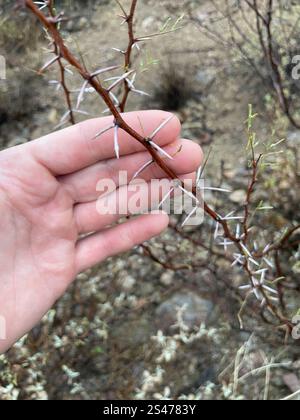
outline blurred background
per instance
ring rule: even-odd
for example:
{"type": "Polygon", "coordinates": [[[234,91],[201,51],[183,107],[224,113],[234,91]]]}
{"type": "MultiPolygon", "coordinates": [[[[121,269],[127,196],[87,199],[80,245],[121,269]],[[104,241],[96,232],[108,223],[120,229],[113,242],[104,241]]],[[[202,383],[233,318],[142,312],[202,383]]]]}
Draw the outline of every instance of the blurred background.
{"type": "MultiPolygon", "coordinates": [[[[148,252],[139,248],[81,274],[67,293],[37,327],[5,356],[0,357],[0,399],[135,399],[139,398],[244,399],[281,399],[300,390],[299,341],[286,337],[286,331],[254,302],[245,303],[245,294],[240,293],[239,286],[245,283],[245,275],[228,260],[226,250],[213,244],[214,226],[208,218],[201,227],[186,228],[181,235],[173,228],[148,245],[148,252]],[[188,266],[178,271],[167,266],[170,261],[188,266]],[[238,315],[243,307],[243,330],[238,315]],[[154,256],[162,258],[159,264],[154,256]]],[[[158,32],[170,18],[174,23],[179,17],[181,29],[143,44],[134,64],[138,70],[137,87],[152,96],[130,95],[128,110],[157,108],[175,112],[183,123],[183,136],[200,143],[209,159],[205,168],[206,185],[231,189],[229,194],[207,193],[207,201],[224,214],[242,210],[249,181],[249,162],[246,123],[250,103],[257,114],[254,129],[263,149],[284,139],[261,172],[254,198],[252,221],[258,245],[273,243],[289,228],[299,225],[299,161],[300,127],[299,99],[300,79],[297,69],[300,58],[300,6],[296,0],[274,0],[272,8],[271,39],[265,31],[263,18],[268,19],[268,1],[259,1],[259,16],[252,7],[256,2],[244,0],[194,0],[171,1],[139,0],[135,25],[136,33],[141,36],[158,32]],[[270,211],[256,211],[264,207],[270,211]]],[[[6,80],[0,80],[0,149],[28,142],[64,125],[65,101],[61,91],[57,90],[57,70],[52,68],[41,76],[36,73],[49,58],[45,36],[35,18],[23,9],[14,9],[15,1],[0,0],[0,54],[6,59],[6,80]]],[[[120,62],[120,55],[114,48],[123,50],[127,44],[127,25],[120,26],[119,7],[115,0],[58,1],[54,3],[68,18],[62,25],[62,32],[69,47],[93,70],[120,62]]],[[[276,261],[270,262],[275,279],[280,277],[281,307],[289,320],[298,313],[300,306],[299,230],[296,230],[276,261]]],[[[96,95],[87,94],[75,121],[101,115],[105,107],[96,95]]],[[[68,74],[68,84],[77,94],[83,84],[76,75],[68,74]]],[[[125,0],[121,2],[127,10],[131,1],[125,0]]]]}

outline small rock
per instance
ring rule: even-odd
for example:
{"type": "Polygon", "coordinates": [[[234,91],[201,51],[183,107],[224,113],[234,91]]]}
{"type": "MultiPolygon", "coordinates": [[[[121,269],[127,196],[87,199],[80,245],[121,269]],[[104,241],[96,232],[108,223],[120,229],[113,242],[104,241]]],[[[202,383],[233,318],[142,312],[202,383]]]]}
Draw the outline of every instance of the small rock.
{"type": "Polygon", "coordinates": [[[104,303],[108,302],[109,299],[106,293],[104,292],[98,292],[97,294],[97,298],[98,302],[104,304],[104,303]]]}
{"type": "Polygon", "coordinates": [[[224,172],[225,177],[230,180],[235,178],[237,174],[237,173],[236,169],[232,168],[228,169],[227,168],[224,172]]]}
{"type": "Polygon", "coordinates": [[[124,291],[128,292],[132,290],[136,283],[136,279],[131,276],[128,275],[128,276],[121,278],[118,282],[119,285],[124,291]]]}
{"type": "Polygon", "coordinates": [[[77,277],[78,280],[81,281],[88,281],[89,278],[87,274],[85,273],[80,273],[77,277]]]}
{"type": "Polygon", "coordinates": [[[74,32],[79,31],[83,29],[87,26],[88,22],[88,20],[87,18],[82,16],[80,19],[76,19],[70,20],[67,22],[66,29],[69,32],[74,32]]]}
{"type": "Polygon", "coordinates": [[[124,350],[130,348],[134,348],[143,344],[148,343],[154,333],[154,328],[152,324],[146,317],[144,318],[133,320],[124,320],[114,327],[111,333],[111,338],[117,341],[117,344],[120,350],[124,350]]]}
{"type": "Polygon", "coordinates": [[[288,133],[287,136],[287,143],[290,145],[288,146],[293,146],[295,147],[300,145],[300,130],[296,131],[293,131],[288,133]]]}
{"type": "Polygon", "coordinates": [[[29,139],[18,137],[16,138],[15,138],[8,143],[7,147],[14,147],[19,145],[24,144],[29,141],[27,140],[29,139]]]}
{"type": "Polygon", "coordinates": [[[229,197],[231,201],[237,204],[239,204],[243,205],[245,203],[246,199],[246,191],[244,190],[236,190],[229,197]]]}
{"type": "Polygon", "coordinates": [[[142,25],[145,30],[149,30],[154,27],[155,22],[155,18],[151,16],[146,17],[143,21],[142,24],[142,25]]]}
{"type": "Polygon", "coordinates": [[[279,184],[279,189],[284,190],[290,190],[291,184],[290,179],[285,179],[287,180],[281,180],[279,184]]]}
{"type": "Polygon", "coordinates": [[[49,113],[48,115],[48,119],[49,123],[54,124],[56,124],[58,119],[57,112],[57,110],[56,109],[52,109],[49,113]]]}
{"type": "Polygon", "coordinates": [[[69,20],[66,25],[66,30],[69,32],[73,32],[75,24],[74,26],[74,20],[69,20]]]}
{"type": "Polygon", "coordinates": [[[169,286],[173,283],[174,276],[174,272],[172,271],[167,271],[163,273],[160,278],[160,283],[163,285],[168,287],[169,286]]]}
{"type": "Polygon", "coordinates": [[[73,312],[73,316],[78,317],[83,317],[84,315],[84,309],[83,305],[77,304],[75,304],[72,309],[73,312]]]}
{"type": "Polygon", "coordinates": [[[297,392],[300,388],[300,381],[296,374],[290,373],[292,374],[289,374],[283,375],[283,380],[285,384],[290,390],[292,393],[297,392]]]}
{"type": "Polygon", "coordinates": [[[78,23],[78,29],[81,30],[85,28],[88,22],[88,19],[85,17],[81,17],[78,23]]]}
{"type": "Polygon", "coordinates": [[[208,70],[200,70],[199,72],[198,70],[196,77],[196,81],[204,88],[208,87],[215,79],[215,75],[212,71],[208,70]]]}
{"type": "Polygon", "coordinates": [[[164,331],[168,331],[177,321],[178,309],[185,307],[185,311],[183,317],[185,324],[190,328],[199,327],[203,323],[207,323],[212,313],[213,305],[211,302],[202,298],[198,295],[189,291],[183,291],[175,294],[157,308],[156,313],[156,321],[158,328],[164,331]]]}
{"type": "Polygon", "coordinates": [[[142,292],[143,296],[151,295],[155,292],[155,288],[152,283],[153,282],[149,281],[143,284],[142,292]]]}
{"type": "Polygon", "coordinates": [[[299,275],[300,275],[300,262],[298,261],[299,262],[295,262],[297,263],[293,265],[292,270],[294,274],[299,275]]]}

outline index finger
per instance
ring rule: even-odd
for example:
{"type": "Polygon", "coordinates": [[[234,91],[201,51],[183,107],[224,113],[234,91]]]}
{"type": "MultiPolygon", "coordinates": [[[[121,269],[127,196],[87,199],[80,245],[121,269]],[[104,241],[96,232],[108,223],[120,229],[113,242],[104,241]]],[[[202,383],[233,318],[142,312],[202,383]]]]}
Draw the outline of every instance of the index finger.
{"type": "MultiPolygon", "coordinates": [[[[28,144],[35,158],[57,176],[69,174],[89,166],[99,161],[111,158],[115,156],[113,129],[107,132],[95,139],[95,136],[103,129],[110,126],[113,122],[113,117],[106,117],[86,121],[66,129],[51,134],[28,144]]],[[[141,111],[129,113],[123,115],[124,120],[136,131],[147,137],[166,120],[170,118],[171,114],[163,111],[141,111]]],[[[168,124],[159,131],[155,138],[155,142],[161,146],[173,143],[179,136],[181,127],[178,118],[173,118],[168,124]]],[[[122,130],[119,130],[119,137],[120,155],[126,155],[144,150],[143,146],[136,140],[122,130]]]]}

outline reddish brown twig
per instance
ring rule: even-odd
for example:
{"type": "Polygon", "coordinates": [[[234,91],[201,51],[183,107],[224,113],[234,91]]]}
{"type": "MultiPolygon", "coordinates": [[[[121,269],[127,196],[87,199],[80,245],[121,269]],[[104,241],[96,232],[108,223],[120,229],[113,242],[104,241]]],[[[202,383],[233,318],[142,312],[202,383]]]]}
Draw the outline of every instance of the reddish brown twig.
{"type": "MultiPolygon", "coordinates": [[[[67,88],[66,77],[66,69],[64,65],[60,56],[59,49],[56,43],[54,41],[53,44],[54,52],[53,50],[54,55],[58,57],[57,61],[59,66],[60,74],[60,85],[63,89],[66,100],[67,106],[69,113],[69,120],[72,125],[76,124],[75,116],[74,115],[71,97],[71,93],[68,87],[67,88]]],[[[54,1],[52,0],[48,0],[48,8],[50,17],[53,19],[55,25],[55,18],[54,1]]]]}
{"type": "MultiPolygon", "coordinates": [[[[128,26],[128,45],[124,55],[125,57],[124,67],[126,72],[131,69],[133,48],[136,42],[133,26],[134,24],[134,18],[137,6],[137,0],[132,0],[131,6],[129,14],[126,13],[124,9],[123,10],[124,16],[123,16],[128,26]]],[[[124,91],[122,100],[120,102],[120,108],[121,112],[125,112],[127,102],[131,88],[127,80],[125,78],[124,83],[124,91]]],[[[123,6],[118,2],[121,8],[123,6]]]]}
{"type": "Polygon", "coordinates": [[[253,155],[252,158],[252,174],[250,182],[247,191],[246,201],[244,206],[245,212],[243,223],[242,223],[244,231],[244,242],[247,243],[249,232],[249,225],[248,225],[250,214],[249,207],[250,209],[251,199],[254,192],[255,186],[257,182],[257,176],[258,166],[260,161],[262,157],[262,155],[260,155],[258,159],[256,159],[254,154],[254,150],[252,150],[253,155]]]}

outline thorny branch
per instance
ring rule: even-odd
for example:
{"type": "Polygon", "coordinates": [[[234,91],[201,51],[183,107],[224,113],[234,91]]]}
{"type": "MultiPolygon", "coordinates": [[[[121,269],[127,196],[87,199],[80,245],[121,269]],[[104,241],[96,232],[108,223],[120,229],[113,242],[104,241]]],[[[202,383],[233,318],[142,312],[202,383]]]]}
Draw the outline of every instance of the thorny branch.
{"type": "MultiPolygon", "coordinates": [[[[169,178],[174,181],[184,191],[183,183],[178,178],[175,172],[167,165],[166,160],[169,156],[153,142],[153,137],[168,121],[162,124],[153,134],[150,138],[144,137],[127,124],[122,115],[125,110],[130,92],[135,89],[129,75],[136,74],[132,67],[132,55],[134,46],[141,41],[160,35],[156,33],[145,37],[136,37],[134,33],[134,20],[138,0],[132,0],[129,13],[126,12],[120,1],[116,0],[122,11],[122,18],[128,26],[128,45],[126,51],[119,50],[124,56],[124,75],[119,78],[112,78],[113,84],[107,89],[99,80],[99,75],[106,71],[119,68],[116,66],[90,73],[86,68],[67,47],[60,33],[59,24],[63,18],[60,14],[56,15],[53,6],[53,0],[46,0],[44,5],[48,8],[49,16],[45,15],[33,0],[24,0],[26,6],[38,19],[52,39],[55,57],[47,67],[58,61],[61,72],[61,84],[64,90],[69,110],[70,122],[75,123],[70,94],[65,81],[65,61],[78,72],[85,81],[81,93],[90,85],[95,90],[105,103],[114,118],[114,122],[106,131],[114,129],[115,147],[117,157],[119,157],[118,130],[123,130],[145,147],[151,156],[151,160],[142,169],[154,163],[158,165],[169,178]],[[122,82],[124,89],[122,100],[119,102],[111,90],[122,82]]],[[[262,269],[255,259],[260,258],[265,260],[269,253],[274,252],[278,255],[279,250],[282,249],[299,226],[290,230],[278,243],[270,246],[261,252],[252,252],[246,247],[250,230],[249,223],[251,199],[257,180],[257,171],[261,156],[256,160],[253,149],[252,164],[252,177],[249,184],[245,206],[245,212],[242,223],[243,229],[243,234],[238,230],[234,233],[231,229],[229,221],[242,218],[230,214],[223,218],[204,201],[204,210],[216,224],[217,228],[223,230],[225,252],[229,246],[234,245],[239,253],[234,254],[233,265],[240,264],[249,278],[249,283],[239,289],[248,291],[246,301],[250,294],[254,294],[261,303],[262,307],[267,308],[290,332],[292,328],[291,323],[281,312],[273,302],[280,300],[284,309],[282,294],[279,290],[279,300],[269,295],[278,294],[275,290],[265,284],[267,269],[262,269]],[[260,281],[256,277],[260,275],[260,281]],[[253,269],[254,266],[259,268],[253,269]]],[[[286,94],[281,88],[282,83],[274,56],[271,25],[273,1],[269,0],[269,11],[267,19],[261,15],[254,0],[250,5],[257,13],[257,20],[258,30],[261,31],[261,24],[266,26],[268,37],[267,46],[261,33],[261,41],[276,77],[275,81],[279,87],[278,92],[281,96],[286,94]]],[[[166,269],[177,271],[187,269],[187,265],[174,265],[163,261],[154,254],[148,246],[142,245],[144,252],[151,258],[166,269]]],[[[227,261],[232,259],[226,252],[224,254],[209,248],[187,235],[177,227],[172,226],[176,233],[198,246],[210,251],[212,255],[221,256],[227,261]]],[[[288,115],[289,108],[283,97],[283,106],[288,115]]],[[[198,184],[193,189],[193,194],[196,200],[198,189],[198,184]]],[[[204,267],[204,263],[195,263],[192,267],[204,267]]],[[[280,267],[277,259],[277,272],[280,267]]],[[[100,132],[96,138],[104,133],[100,132]]]]}
{"type": "MultiPolygon", "coordinates": [[[[60,83],[59,87],[62,87],[66,100],[68,111],[69,120],[72,125],[76,125],[76,122],[73,109],[71,97],[71,93],[68,87],[67,88],[66,73],[66,68],[63,63],[61,56],[60,58],[59,50],[57,45],[54,41],[53,44],[53,52],[55,56],[59,65],[60,75],[60,83]]],[[[55,19],[54,0],[48,0],[46,4],[49,12],[49,15],[54,21],[55,19]]]]}
{"type": "MultiPolygon", "coordinates": [[[[128,26],[128,40],[129,40],[128,44],[127,49],[124,54],[125,58],[125,62],[124,65],[125,71],[129,71],[131,67],[132,61],[132,56],[133,48],[137,41],[135,37],[133,28],[134,22],[134,18],[137,6],[137,0],[133,0],[131,6],[129,14],[127,14],[121,5],[120,5],[123,10],[123,17],[128,26]]],[[[124,113],[129,94],[131,91],[130,81],[124,79],[124,92],[123,97],[120,103],[120,111],[124,113]]]]}

